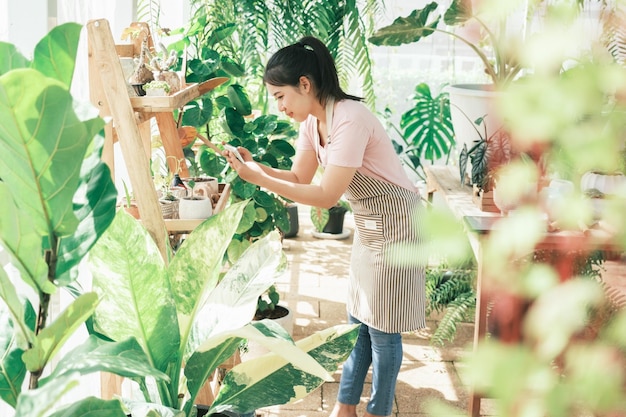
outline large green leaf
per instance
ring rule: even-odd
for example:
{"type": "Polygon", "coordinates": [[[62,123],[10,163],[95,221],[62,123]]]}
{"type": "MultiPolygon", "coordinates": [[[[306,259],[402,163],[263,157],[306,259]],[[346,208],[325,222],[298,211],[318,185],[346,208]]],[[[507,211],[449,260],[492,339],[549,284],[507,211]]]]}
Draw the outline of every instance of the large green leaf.
{"type": "MultiPolygon", "coordinates": [[[[291,363],[303,372],[301,374],[309,374],[321,382],[333,380],[326,368],[322,366],[303,350],[295,345],[284,328],[274,321],[266,319],[241,328],[221,333],[206,341],[189,360],[184,372],[188,379],[188,384],[192,398],[185,406],[187,410],[193,403],[194,394],[202,385],[204,380],[211,372],[208,366],[215,367],[219,365],[219,360],[224,360],[229,357],[222,357],[230,352],[224,350],[224,346],[235,346],[242,339],[252,340],[260,344],[276,354],[276,357],[262,358],[260,364],[271,372],[287,363],[291,363]]],[[[249,375],[242,372],[238,375],[245,377],[240,382],[246,381],[249,375]]],[[[265,403],[257,403],[257,407],[264,407],[265,403]]],[[[254,374],[249,382],[256,382],[254,374]]],[[[241,369],[239,365],[233,369],[241,369]]]]}
{"type": "Polygon", "coordinates": [[[179,331],[175,305],[166,276],[164,261],[153,239],[141,224],[123,210],[119,210],[112,223],[91,250],[89,257],[90,268],[93,276],[93,290],[99,294],[100,302],[94,314],[94,325],[96,330],[115,341],[121,341],[134,336],[147,354],[152,365],[163,372],[179,349],[179,331]]]}
{"type": "Polygon", "coordinates": [[[241,85],[233,84],[227,87],[227,94],[230,101],[235,110],[242,116],[247,116],[251,114],[252,110],[251,104],[247,95],[244,89],[241,85]]]}
{"type": "Polygon", "coordinates": [[[24,417],[46,417],[50,415],[50,411],[61,405],[62,399],[67,393],[80,384],[79,373],[71,374],[56,379],[53,384],[47,384],[42,387],[25,391],[19,397],[15,410],[15,416],[24,417]]]}
{"type": "Polygon", "coordinates": [[[79,225],[73,235],[63,238],[60,243],[57,264],[56,277],[58,285],[66,285],[75,280],[78,274],[77,268],[80,262],[100,236],[109,226],[115,217],[116,209],[117,190],[111,178],[111,173],[108,167],[101,159],[101,152],[104,142],[104,138],[98,134],[91,155],[84,160],[81,170],[80,184],[74,199],[74,211],[79,221],[79,225]]]}
{"type": "Polygon", "coordinates": [[[32,69],[17,69],[0,77],[0,173],[0,178],[10,185],[16,204],[32,222],[36,230],[43,235],[53,234],[60,236],[73,233],[77,226],[77,220],[73,212],[72,200],[78,186],[80,168],[90,141],[105,123],[99,118],[82,121],[75,114],[71,95],[60,82],[51,79],[32,69]]]}
{"type": "Polygon", "coordinates": [[[316,207],[312,206],[310,210],[310,217],[313,224],[315,228],[318,232],[322,231],[328,222],[330,217],[329,210],[324,208],[316,207]]]}
{"type": "Polygon", "coordinates": [[[120,401],[116,399],[112,400],[104,400],[94,397],[88,397],[61,409],[49,415],[49,417],[122,417],[127,417],[120,401]]]}
{"type": "Polygon", "coordinates": [[[243,115],[240,114],[235,108],[231,107],[226,107],[223,111],[223,121],[222,126],[229,135],[237,137],[242,138],[246,136],[244,129],[246,123],[243,115]]]}
{"type": "Polygon", "coordinates": [[[73,76],[78,45],[81,29],[81,25],[69,22],[55,27],[36,45],[33,61],[31,66],[45,75],[61,82],[69,89],[73,76]]]}
{"type": "Polygon", "coordinates": [[[197,312],[202,306],[202,302],[217,285],[218,275],[221,270],[224,254],[234,234],[247,201],[243,201],[232,205],[200,224],[187,238],[180,247],[169,265],[168,274],[180,324],[180,328],[183,335],[187,335],[196,317],[197,312]]]}
{"type": "MultiPolygon", "coordinates": [[[[15,204],[10,187],[6,182],[0,182],[0,210],[4,213],[0,217],[0,245],[9,257],[8,262],[12,264],[20,274],[22,280],[38,292],[52,293],[57,290],[54,285],[48,281],[48,268],[42,255],[42,241],[41,236],[34,228],[32,220],[21,212],[15,204]]],[[[13,305],[17,300],[13,283],[9,281],[6,272],[3,268],[0,272],[0,297],[4,299],[13,311],[20,309],[19,304],[13,305]]],[[[22,313],[17,313],[16,317],[21,317],[22,313]]]]}
{"type": "Polygon", "coordinates": [[[23,56],[17,49],[13,44],[2,42],[0,42],[0,56],[2,56],[2,60],[0,60],[0,75],[1,75],[13,69],[20,68],[25,68],[30,66],[30,61],[23,56]]]}
{"type": "Polygon", "coordinates": [[[124,399],[125,408],[130,411],[132,416],[145,417],[186,417],[187,415],[183,411],[159,404],[155,403],[138,401],[131,401],[124,399]]]}
{"type": "Polygon", "coordinates": [[[416,42],[423,38],[433,34],[439,23],[441,16],[436,11],[439,5],[435,2],[431,2],[422,9],[414,10],[408,17],[397,17],[391,25],[381,28],[374,33],[368,40],[370,42],[375,45],[397,46],[403,44],[416,42]],[[435,11],[434,17],[430,16],[435,11]]]}
{"type": "Polygon", "coordinates": [[[92,292],[83,294],[76,299],[50,324],[39,332],[36,337],[36,342],[33,347],[28,350],[23,354],[22,358],[28,370],[32,372],[42,371],[49,361],[73,334],[75,330],[87,320],[93,313],[98,302],[98,298],[96,294],[92,292]]]}
{"type": "Polygon", "coordinates": [[[423,82],[416,86],[415,93],[415,106],[403,114],[399,126],[404,129],[403,136],[408,139],[411,146],[416,148],[419,155],[432,162],[448,154],[455,143],[448,96],[445,91],[433,99],[429,86],[423,82]]]}
{"type": "Polygon", "coordinates": [[[143,377],[150,376],[160,379],[168,379],[167,375],[152,367],[144,351],[133,337],[121,342],[108,342],[91,335],[86,341],[66,354],[58,363],[51,375],[40,381],[40,387],[49,382],[54,383],[55,378],[78,371],[82,375],[100,371],[104,371],[125,377],[143,377]]]}
{"type": "MultiPolygon", "coordinates": [[[[26,368],[24,363],[21,358],[24,350],[20,348],[15,327],[13,318],[3,303],[0,303],[0,328],[5,329],[0,335],[0,356],[2,360],[0,367],[0,398],[13,407],[15,407],[21,391],[26,373],[26,368]]],[[[29,302],[26,303],[27,308],[23,309],[26,313],[24,317],[19,319],[29,329],[33,329],[35,325],[35,314],[33,309],[29,302]]]]}
{"type": "Polygon", "coordinates": [[[188,344],[186,357],[195,351],[197,347],[214,334],[232,329],[241,327],[250,322],[254,314],[259,296],[265,292],[285,270],[286,260],[278,232],[273,232],[253,243],[229,269],[214,290],[210,293],[206,302],[198,314],[203,319],[194,321],[193,331],[188,344]]]}
{"type": "MultiPolygon", "coordinates": [[[[212,405],[210,412],[216,412],[231,409],[244,413],[266,406],[289,403],[301,399],[320,386],[325,381],[321,377],[311,374],[309,369],[294,365],[293,358],[282,352],[280,356],[274,350],[270,354],[250,360],[236,366],[226,375],[219,393],[212,405]]],[[[341,363],[348,357],[354,346],[358,335],[358,325],[339,325],[316,333],[297,342],[296,345],[302,352],[306,352],[328,372],[334,372],[341,363]]]]}
{"type": "Polygon", "coordinates": [[[443,19],[445,24],[451,26],[459,25],[465,23],[473,17],[473,10],[471,1],[459,0],[453,0],[452,4],[449,7],[444,14],[443,19]]]}

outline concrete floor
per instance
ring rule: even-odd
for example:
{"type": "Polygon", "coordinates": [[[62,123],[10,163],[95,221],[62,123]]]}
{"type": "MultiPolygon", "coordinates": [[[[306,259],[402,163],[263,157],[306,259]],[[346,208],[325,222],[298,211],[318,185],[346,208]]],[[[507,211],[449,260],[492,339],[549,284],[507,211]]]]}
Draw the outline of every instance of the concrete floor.
{"type": "MultiPolygon", "coordinates": [[[[345,301],[352,235],[344,240],[319,239],[312,236],[313,228],[309,219],[309,208],[304,206],[299,209],[300,229],[298,237],[284,240],[284,249],[289,261],[289,270],[277,284],[282,302],[289,306],[295,314],[293,336],[297,340],[321,329],[346,322],[345,301]]],[[[404,357],[397,386],[393,417],[415,417],[428,415],[422,407],[428,400],[440,400],[459,409],[459,415],[464,415],[467,407],[468,396],[459,371],[462,366],[459,360],[464,355],[473,336],[473,323],[462,324],[456,342],[445,348],[432,347],[429,341],[430,329],[437,325],[436,318],[428,322],[428,328],[416,333],[403,334],[404,357]]],[[[258,410],[258,414],[268,417],[316,417],[327,416],[334,405],[341,373],[341,368],[334,374],[335,382],[325,384],[307,397],[295,403],[258,410]]],[[[369,393],[369,386],[367,382],[358,414],[363,414],[369,393]]],[[[348,213],[344,227],[351,232],[355,229],[351,217],[348,213]]],[[[484,415],[489,415],[489,404],[485,400],[484,415]]]]}
{"type": "MultiPolygon", "coordinates": [[[[293,338],[297,340],[335,324],[346,323],[345,301],[350,253],[354,228],[353,219],[349,213],[346,217],[344,229],[351,232],[349,237],[343,240],[318,239],[312,236],[313,227],[309,217],[309,207],[302,205],[299,209],[300,230],[297,237],[284,240],[284,249],[289,261],[288,270],[277,285],[283,303],[290,307],[294,315],[293,338]]],[[[403,334],[404,355],[396,392],[392,417],[417,417],[430,415],[424,407],[429,401],[436,400],[458,409],[457,415],[468,415],[468,386],[463,381],[463,366],[462,359],[470,353],[474,327],[472,322],[459,325],[456,340],[443,348],[435,347],[430,344],[431,329],[435,329],[440,317],[430,317],[427,323],[428,327],[420,332],[403,334]]],[[[334,374],[335,382],[326,383],[304,399],[291,404],[260,409],[256,414],[266,417],[317,417],[328,416],[334,405],[341,373],[341,368],[334,374]]],[[[626,258],[604,263],[603,279],[610,287],[608,293],[622,306],[626,306],[626,258]]],[[[493,400],[483,399],[481,405],[481,416],[496,416],[493,400]]],[[[361,403],[357,410],[359,415],[363,415],[369,394],[368,378],[361,403]]]]}

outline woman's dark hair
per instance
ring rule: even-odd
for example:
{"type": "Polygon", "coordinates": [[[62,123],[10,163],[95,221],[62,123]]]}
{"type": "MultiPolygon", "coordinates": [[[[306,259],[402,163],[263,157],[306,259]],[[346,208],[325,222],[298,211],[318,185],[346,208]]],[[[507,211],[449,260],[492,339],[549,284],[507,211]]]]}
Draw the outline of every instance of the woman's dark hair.
{"type": "Polygon", "coordinates": [[[299,86],[301,76],[306,76],[312,83],[317,93],[317,97],[321,104],[325,105],[328,99],[332,97],[337,100],[350,99],[362,102],[362,98],[345,93],[340,86],[335,63],[326,45],[315,37],[307,36],[293,44],[282,48],[272,55],[266,66],[263,79],[264,83],[277,86],[299,86]]]}

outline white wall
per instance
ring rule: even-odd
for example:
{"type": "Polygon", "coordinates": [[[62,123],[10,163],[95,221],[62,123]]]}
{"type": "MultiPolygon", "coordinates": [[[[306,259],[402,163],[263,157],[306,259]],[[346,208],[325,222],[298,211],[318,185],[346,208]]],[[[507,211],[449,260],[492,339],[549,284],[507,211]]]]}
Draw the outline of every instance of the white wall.
{"type": "Polygon", "coordinates": [[[48,31],[48,0],[0,0],[0,40],[15,44],[20,52],[28,58],[32,57],[32,53],[35,45],[48,31]]]}

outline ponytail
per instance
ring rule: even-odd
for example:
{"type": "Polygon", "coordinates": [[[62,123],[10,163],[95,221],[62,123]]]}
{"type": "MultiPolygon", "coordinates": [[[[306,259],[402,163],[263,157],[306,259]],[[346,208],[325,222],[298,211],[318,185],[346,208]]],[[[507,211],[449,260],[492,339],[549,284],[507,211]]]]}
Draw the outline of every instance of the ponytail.
{"type": "Polygon", "coordinates": [[[327,101],[332,98],[338,101],[348,99],[362,101],[362,98],[345,93],[340,86],[335,63],[326,45],[316,38],[311,36],[306,36],[293,44],[282,48],[271,56],[266,66],[263,79],[264,83],[279,86],[286,85],[296,87],[300,85],[300,76],[305,76],[311,80],[316,92],[316,97],[322,105],[326,105],[327,101]]]}

